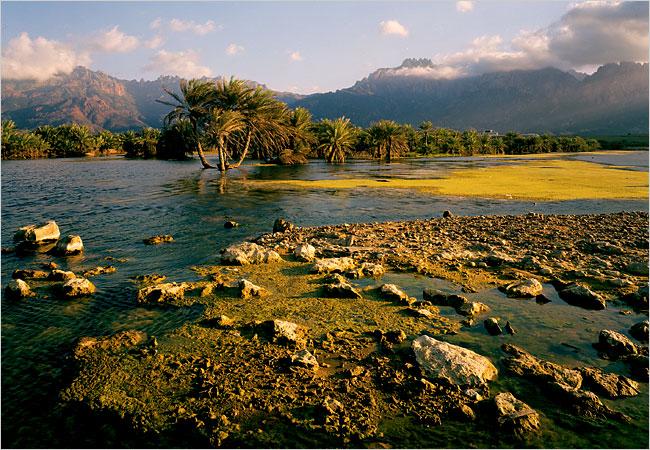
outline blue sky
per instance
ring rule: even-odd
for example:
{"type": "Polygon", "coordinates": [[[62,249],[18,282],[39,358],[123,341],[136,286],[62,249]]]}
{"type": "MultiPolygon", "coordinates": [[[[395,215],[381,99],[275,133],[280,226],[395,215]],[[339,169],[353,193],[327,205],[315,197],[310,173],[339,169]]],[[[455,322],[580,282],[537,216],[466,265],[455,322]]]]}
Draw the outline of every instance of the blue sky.
{"type": "MultiPolygon", "coordinates": [[[[571,44],[562,41],[560,32],[567,23],[578,31],[586,10],[589,18],[597,17],[606,41],[623,39],[624,43],[611,50],[609,58],[647,60],[647,12],[639,24],[638,8],[630,10],[624,19],[636,21],[631,28],[627,23],[610,23],[607,14],[620,21],[620,15],[611,7],[602,21],[602,7],[579,8],[582,19],[570,21],[576,4],[562,2],[202,2],[12,2],[2,1],[3,78],[45,77],[79,64],[123,78],[153,79],[162,74],[176,74],[187,77],[206,75],[232,75],[265,83],[273,89],[301,92],[327,91],[349,86],[377,68],[398,66],[407,57],[431,58],[444,69],[427,76],[455,77],[499,68],[529,68],[546,65],[588,69],[604,61],[567,55],[566,47],[554,52],[556,42],[570,48],[571,44]],[[635,35],[614,36],[606,28],[613,26],[636,29],[635,35]],[[547,45],[543,52],[539,50],[540,45],[547,45]]],[[[603,45],[597,35],[593,45],[603,45]]]]}

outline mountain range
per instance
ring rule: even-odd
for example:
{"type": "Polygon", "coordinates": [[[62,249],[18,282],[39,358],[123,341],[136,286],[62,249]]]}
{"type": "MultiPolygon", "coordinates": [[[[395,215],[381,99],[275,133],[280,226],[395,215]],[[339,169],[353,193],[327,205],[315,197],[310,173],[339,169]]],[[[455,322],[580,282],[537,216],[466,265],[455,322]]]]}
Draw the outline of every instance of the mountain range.
{"type": "MultiPolygon", "coordinates": [[[[453,79],[439,78],[440,68],[427,59],[407,59],[399,67],[379,69],[350,87],[332,92],[307,95],[277,92],[275,96],[292,107],[302,106],[310,110],[315,119],[345,116],[363,127],[382,118],[415,125],[427,119],[437,126],[459,129],[489,129],[501,132],[509,131],[564,134],[619,134],[648,132],[648,63],[617,63],[601,66],[591,75],[551,68],[490,73],[453,79]]],[[[31,128],[44,124],[56,125],[69,122],[86,124],[96,129],[123,130],[148,126],[159,127],[168,108],[154,100],[167,97],[162,88],[178,91],[180,78],[167,76],[152,80],[123,80],[78,66],[71,74],[56,76],[44,82],[17,80],[2,80],[2,119],[13,119],[18,127],[31,128]]]]}

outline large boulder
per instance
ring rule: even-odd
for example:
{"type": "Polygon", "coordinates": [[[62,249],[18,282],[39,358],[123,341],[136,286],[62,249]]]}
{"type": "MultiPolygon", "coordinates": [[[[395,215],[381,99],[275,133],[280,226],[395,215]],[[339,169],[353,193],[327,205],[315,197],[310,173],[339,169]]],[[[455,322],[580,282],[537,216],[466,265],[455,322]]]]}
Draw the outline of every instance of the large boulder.
{"type": "Polygon", "coordinates": [[[84,249],[83,243],[80,236],[76,235],[68,235],[58,241],[55,248],[55,252],[61,255],[69,255],[82,253],[84,249]]]}
{"type": "Polygon", "coordinates": [[[14,235],[14,240],[19,241],[26,241],[32,243],[41,243],[55,241],[59,239],[60,235],[60,231],[55,221],[48,221],[39,225],[29,225],[25,227],[21,227],[14,235]]]}
{"type": "Polygon", "coordinates": [[[503,364],[508,371],[516,375],[542,382],[556,382],[564,384],[574,389],[578,389],[582,384],[582,376],[578,370],[569,369],[557,364],[539,359],[519,347],[509,344],[504,344],[501,348],[506,353],[511,355],[503,360],[503,364]]]}
{"type": "Polygon", "coordinates": [[[137,303],[163,303],[176,300],[180,300],[184,298],[185,292],[187,285],[184,283],[164,283],[145,287],[139,290],[137,294],[137,303]]]}
{"type": "Polygon", "coordinates": [[[503,392],[494,397],[494,404],[496,411],[496,417],[498,426],[502,430],[512,434],[521,439],[525,438],[525,436],[540,429],[540,415],[528,405],[514,397],[510,392],[503,392]]]}
{"type": "Polygon", "coordinates": [[[573,305],[582,307],[588,309],[601,310],[606,308],[606,301],[602,296],[592,291],[586,287],[577,283],[570,283],[558,291],[559,296],[568,303],[573,305]]]}
{"type": "Polygon", "coordinates": [[[268,250],[254,243],[246,242],[231,246],[225,249],[221,257],[222,263],[227,264],[239,265],[243,266],[247,265],[278,262],[282,261],[282,259],[278,253],[272,250],[268,250]]]}
{"type": "Polygon", "coordinates": [[[465,348],[450,344],[425,335],[413,340],[412,347],[419,365],[433,378],[442,378],[453,384],[463,386],[467,385],[475,387],[483,385],[489,381],[496,379],[498,372],[496,368],[489,359],[465,348]]]}
{"type": "Polygon", "coordinates": [[[535,297],[543,292],[543,286],[537,279],[531,278],[526,279],[520,280],[507,285],[503,289],[506,293],[508,297],[529,298],[535,297]]]}
{"type": "Polygon", "coordinates": [[[65,282],[61,287],[61,291],[64,296],[72,298],[75,297],[88,296],[93,294],[96,292],[96,288],[93,283],[86,279],[87,278],[76,277],[65,282]]]}
{"type": "Polygon", "coordinates": [[[348,271],[355,269],[356,263],[352,258],[346,257],[339,258],[332,258],[316,259],[313,269],[314,272],[320,274],[340,273],[342,274],[348,271]]]}
{"type": "Polygon", "coordinates": [[[599,349],[610,358],[616,359],[618,358],[636,354],[638,351],[637,346],[626,336],[618,332],[611,330],[601,330],[599,334],[599,341],[597,345],[599,349]]]}
{"type": "Polygon", "coordinates": [[[411,305],[415,300],[409,296],[398,287],[394,284],[383,284],[380,288],[380,292],[382,297],[388,300],[400,303],[407,305],[411,305]]]}
{"type": "Polygon", "coordinates": [[[296,247],[294,251],[294,256],[299,260],[307,262],[312,262],[315,258],[316,250],[311,244],[305,243],[306,244],[301,244],[296,247]]]}
{"type": "Polygon", "coordinates": [[[583,367],[579,369],[582,375],[584,383],[592,389],[612,399],[623,397],[635,396],[639,394],[639,384],[636,382],[624,376],[611,373],[606,373],[596,368],[583,367]]]}
{"type": "Polygon", "coordinates": [[[20,279],[14,279],[8,283],[5,289],[5,296],[9,299],[17,300],[20,299],[33,296],[35,295],[31,290],[28,284],[24,280],[20,279]]]}
{"type": "Polygon", "coordinates": [[[244,299],[250,299],[254,297],[259,298],[263,297],[268,295],[268,291],[265,289],[245,279],[240,279],[238,285],[240,292],[240,297],[244,299]]]}

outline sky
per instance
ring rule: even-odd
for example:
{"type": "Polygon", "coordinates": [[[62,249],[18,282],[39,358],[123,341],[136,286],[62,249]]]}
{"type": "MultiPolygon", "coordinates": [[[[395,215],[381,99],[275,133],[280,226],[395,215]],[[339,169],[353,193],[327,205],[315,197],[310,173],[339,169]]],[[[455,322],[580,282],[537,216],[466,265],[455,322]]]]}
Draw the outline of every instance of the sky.
{"type": "Polygon", "coordinates": [[[323,92],[348,87],[378,68],[399,66],[405,58],[429,58],[435,63],[433,67],[401,70],[406,75],[440,78],[454,78],[498,70],[529,69],[551,66],[590,72],[603,63],[623,61],[648,61],[648,2],[476,1],[396,1],[188,2],[2,2],[2,79],[46,79],[58,73],[68,73],[79,64],[124,79],[154,79],[161,75],[177,75],[187,78],[225,75],[254,80],[276,90],[303,93],[323,92]]]}

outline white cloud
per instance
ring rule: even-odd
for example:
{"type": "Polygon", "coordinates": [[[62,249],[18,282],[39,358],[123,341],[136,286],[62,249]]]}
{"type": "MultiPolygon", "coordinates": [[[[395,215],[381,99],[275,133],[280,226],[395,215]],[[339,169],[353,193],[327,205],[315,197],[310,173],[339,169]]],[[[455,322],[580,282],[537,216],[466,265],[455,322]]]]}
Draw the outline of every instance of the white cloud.
{"type": "Polygon", "coordinates": [[[165,41],[163,37],[159,35],[155,35],[154,37],[149,40],[145,41],[144,42],[144,46],[151,49],[155,49],[158,48],[163,45],[165,41]]]}
{"type": "Polygon", "coordinates": [[[404,37],[408,36],[408,30],[400,23],[396,20],[386,20],[388,21],[383,21],[379,23],[380,32],[384,35],[395,35],[399,36],[404,37]]]}
{"type": "Polygon", "coordinates": [[[179,19],[172,19],[169,23],[169,27],[171,31],[178,32],[183,32],[188,31],[193,33],[197,35],[205,35],[217,29],[217,26],[215,22],[211,20],[209,20],[202,24],[191,21],[186,21],[179,19]]]}
{"type": "Polygon", "coordinates": [[[291,61],[301,61],[304,59],[299,51],[294,51],[290,53],[289,57],[291,61]]]}
{"type": "Polygon", "coordinates": [[[474,3],[475,2],[466,0],[456,1],[456,8],[458,12],[464,13],[472,11],[474,8],[474,3]]]}
{"type": "Polygon", "coordinates": [[[159,50],[156,54],[151,57],[149,63],[143,67],[144,71],[156,73],[160,75],[176,75],[187,79],[194,78],[208,77],[212,76],[212,72],[208,67],[200,65],[198,52],[191,50],[176,52],[172,52],[164,50],[159,50]]]}
{"type": "Polygon", "coordinates": [[[86,53],[78,53],[69,46],[54,40],[49,40],[42,37],[30,38],[29,33],[22,33],[17,37],[11,39],[6,45],[2,52],[2,78],[9,79],[26,79],[45,80],[59,73],[69,73],[77,66],[90,64],[90,56],[86,53]]]}
{"type": "Polygon", "coordinates": [[[162,19],[159,17],[158,17],[150,23],[149,28],[150,26],[150,29],[156,30],[162,27],[162,19]]]}
{"type": "Polygon", "coordinates": [[[236,55],[243,52],[245,50],[243,46],[233,43],[231,43],[226,47],[225,52],[227,55],[232,56],[236,55]]]}
{"type": "Polygon", "coordinates": [[[495,35],[478,37],[464,50],[453,54],[437,55],[434,59],[436,63],[436,71],[451,74],[455,73],[459,76],[480,74],[488,72],[521,69],[535,69],[551,66],[563,69],[586,69],[609,63],[623,61],[648,62],[648,2],[611,2],[593,1],[576,4],[556,22],[545,28],[535,31],[522,31],[509,42],[504,42],[501,36],[495,35]]]}
{"type": "Polygon", "coordinates": [[[119,26],[116,26],[105,32],[103,32],[91,39],[90,46],[91,50],[110,53],[124,53],[129,52],[135,49],[139,46],[139,41],[137,37],[128,35],[119,30],[119,26]]]}

